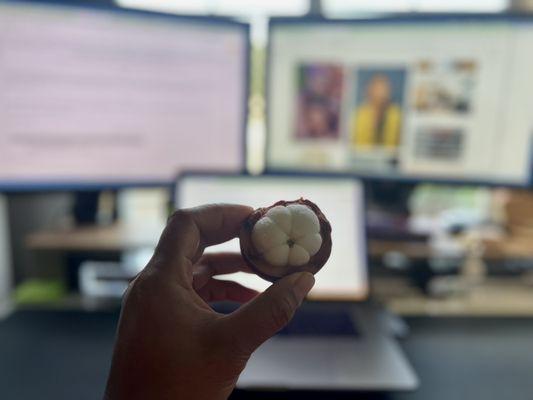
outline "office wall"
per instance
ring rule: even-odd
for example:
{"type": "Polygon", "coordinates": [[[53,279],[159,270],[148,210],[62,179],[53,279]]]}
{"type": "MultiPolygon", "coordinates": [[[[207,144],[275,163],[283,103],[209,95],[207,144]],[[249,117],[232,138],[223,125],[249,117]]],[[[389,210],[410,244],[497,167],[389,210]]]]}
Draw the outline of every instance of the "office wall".
{"type": "Polygon", "coordinates": [[[11,260],[9,248],[7,201],[5,196],[0,195],[0,318],[6,314],[11,309],[10,295],[12,283],[11,274],[11,260]]]}

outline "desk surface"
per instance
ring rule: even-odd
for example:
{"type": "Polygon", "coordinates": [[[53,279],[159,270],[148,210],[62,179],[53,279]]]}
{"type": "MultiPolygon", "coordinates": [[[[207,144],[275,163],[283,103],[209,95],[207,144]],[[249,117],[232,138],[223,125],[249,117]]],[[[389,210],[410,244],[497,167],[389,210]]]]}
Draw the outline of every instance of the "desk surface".
{"type": "MultiPolygon", "coordinates": [[[[420,389],[413,393],[371,394],[364,396],[352,393],[250,393],[236,392],[231,399],[286,399],[319,399],[323,400],[348,399],[436,400],[467,399],[499,400],[503,399],[530,400],[533,396],[533,319],[477,318],[407,318],[412,331],[409,337],[401,342],[409,358],[420,376],[422,383],[420,389]]],[[[53,398],[58,400],[75,398],[79,400],[101,398],[109,365],[118,313],[40,312],[17,312],[6,320],[0,322],[0,398],[5,399],[18,399],[53,398]]]]}
{"type": "Polygon", "coordinates": [[[420,389],[411,393],[366,393],[362,396],[351,393],[338,393],[334,394],[316,393],[279,393],[272,394],[250,393],[235,393],[232,400],[251,399],[267,399],[271,400],[286,399],[324,400],[343,399],[434,400],[467,399],[472,400],[499,400],[503,399],[528,400],[533,399],[533,319],[455,318],[410,318],[406,320],[411,329],[411,335],[401,342],[421,381],[420,389]]]}
{"type": "MultiPolygon", "coordinates": [[[[26,244],[30,250],[81,251],[120,251],[145,247],[155,246],[164,226],[157,224],[150,226],[125,225],[117,223],[109,226],[95,226],[77,227],[59,230],[48,230],[30,233],[26,238],[26,244]]],[[[379,240],[371,239],[369,243],[369,256],[378,258],[390,252],[400,252],[410,258],[416,259],[432,257],[433,253],[427,243],[418,241],[379,240]]],[[[518,258],[533,258],[533,247],[531,243],[533,239],[527,237],[521,238],[485,241],[485,252],[486,258],[493,259],[518,258]]]]}
{"type": "Polygon", "coordinates": [[[533,273],[530,277],[521,276],[517,277],[489,277],[479,284],[452,295],[437,297],[430,297],[425,295],[418,289],[414,287],[404,277],[375,277],[372,281],[371,292],[375,298],[399,315],[408,316],[416,316],[425,315],[430,316],[449,317],[470,316],[533,317],[533,273]]]}
{"type": "MultiPolygon", "coordinates": [[[[428,299],[415,291],[409,296],[403,296],[396,293],[400,286],[396,281],[391,285],[381,285],[384,289],[373,288],[373,293],[396,312],[403,315],[409,314],[448,315],[461,315],[467,313],[475,315],[533,315],[533,290],[531,286],[526,286],[521,282],[510,282],[500,280],[488,283],[466,296],[458,296],[448,299],[428,299]]],[[[135,226],[117,224],[103,227],[95,226],[32,233],[27,237],[26,244],[31,250],[72,252],[101,251],[118,252],[137,249],[154,247],[163,228],[162,226],[145,226],[142,230],[135,226]]],[[[371,240],[369,244],[369,254],[374,257],[379,257],[390,251],[401,252],[412,258],[426,258],[431,254],[428,245],[422,242],[411,242],[371,240]]],[[[526,242],[522,240],[513,244],[492,246],[491,255],[505,258],[513,254],[526,257],[526,242]]],[[[530,246],[531,255],[533,259],[533,246],[530,246]]]]}
{"type": "Polygon", "coordinates": [[[95,226],[75,227],[67,229],[43,231],[36,232],[29,234],[26,238],[26,245],[31,250],[64,251],[122,251],[155,246],[161,234],[163,227],[159,226],[148,226],[142,228],[120,224],[114,224],[106,226],[95,226]]]}

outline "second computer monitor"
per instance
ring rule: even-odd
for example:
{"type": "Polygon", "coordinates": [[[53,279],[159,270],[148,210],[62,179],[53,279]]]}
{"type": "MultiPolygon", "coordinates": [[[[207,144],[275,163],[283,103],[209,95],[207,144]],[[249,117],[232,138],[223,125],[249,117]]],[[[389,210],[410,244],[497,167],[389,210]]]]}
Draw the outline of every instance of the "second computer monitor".
{"type": "Polygon", "coordinates": [[[528,184],[530,176],[530,137],[533,127],[533,81],[529,76],[533,66],[533,19],[480,16],[420,16],[415,18],[404,17],[351,21],[299,21],[282,19],[271,22],[268,80],[268,142],[266,156],[267,168],[271,170],[295,170],[351,173],[374,178],[427,179],[468,182],[491,182],[518,185],[528,184]]]}

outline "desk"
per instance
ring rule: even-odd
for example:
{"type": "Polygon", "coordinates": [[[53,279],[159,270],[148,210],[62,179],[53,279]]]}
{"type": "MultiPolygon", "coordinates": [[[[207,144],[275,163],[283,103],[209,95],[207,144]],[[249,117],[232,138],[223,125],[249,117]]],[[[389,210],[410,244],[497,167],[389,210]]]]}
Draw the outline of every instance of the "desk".
{"type": "Polygon", "coordinates": [[[346,393],[255,393],[235,392],[231,400],[276,399],[327,400],[383,399],[392,400],[500,400],[504,399],[529,400],[533,399],[533,319],[505,319],[483,318],[479,319],[461,318],[407,318],[412,331],[411,335],[402,343],[406,352],[421,380],[421,386],[417,391],[410,393],[366,393],[362,394],[346,393]]]}
{"type": "MultiPolygon", "coordinates": [[[[93,226],[79,227],[57,230],[40,231],[29,234],[26,238],[26,245],[31,250],[72,251],[120,251],[134,249],[140,247],[155,246],[163,228],[162,226],[142,227],[117,223],[107,226],[93,226]]],[[[379,257],[388,252],[395,251],[400,252],[411,258],[427,258],[430,254],[430,250],[426,243],[421,242],[399,241],[371,240],[369,244],[369,254],[374,257],[379,257]]]]}
{"type": "MultiPolygon", "coordinates": [[[[533,237],[512,237],[499,239],[487,239],[482,241],[484,248],[483,258],[487,260],[494,261],[505,259],[533,259],[533,237]]],[[[435,255],[430,247],[426,242],[401,240],[397,241],[377,240],[369,240],[369,255],[376,258],[381,257],[387,253],[394,252],[400,253],[412,259],[426,259],[435,255]]]]}
{"type": "Polygon", "coordinates": [[[117,223],[109,226],[95,226],[77,227],[66,229],[35,232],[30,234],[26,237],[26,245],[30,250],[53,251],[83,251],[118,252],[147,247],[155,246],[164,227],[158,226],[144,226],[142,227],[130,226],[117,223]]]}
{"type": "MultiPolygon", "coordinates": [[[[388,305],[395,312],[404,315],[445,315],[450,316],[467,314],[472,315],[533,315],[533,287],[524,285],[519,279],[511,280],[489,280],[473,294],[447,299],[429,299],[413,288],[406,287],[403,294],[398,291],[405,286],[406,279],[402,277],[401,282],[397,280],[389,284],[384,280],[374,279],[372,291],[378,299],[388,305]]],[[[108,226],[96,226],[50,231],[36,232],[29,235],[26,240],[27,247],[34,251],[52,251],[70,253],[89,253],[93,252],[118,253],[130,250],[155,247],[163,227],[158,225],[141,227],[121,224],[115,224],[108,226]]],[[[413,259],[425,259],[431,256],[431,250],[425,242],[372,240],[369,243],[369,253],[372,258],[378,259],[388,252],[400,252],[413,259]]],[[[516,242],[500,241],[487,242],[487,257],[492,260],[505,258],[520,257],[533,258],[533,245],[529,246],[530,241],[520,240],[516,242]]],[[[69,268],[69,282],[77,282],[77,277],[75,268],[69,268]]]]}
{"type": "Polygon", "coordinates": [[[116,223],[108,226],[88,226],[36,232],[29,234],[25,239],[26,246],[30,251],[39,252],[53,252],[62,256],[68,288],[74,290],[78,290],[78,270],[81,263],[86,260],[119,261],[124,252],[154,248],[164,227],[158,224],[146,224],[140,228],[136,226],[116,223]]]}
{"type": "MultiPolygon", "coordinates": [[[[27,236],[26,243],[29,249],[34,250],[83,251],[122,251],[145,247],[155,246],[164,226],[158,224],[138,226],[117,223],[107,226],[91,226],[34,232],[27,236]]],[[[398,252],[412,259],[425,259],[433,255],[432,250],[426,242],[405,240],[392,240],[370,239],[368,249],[370,257],[379,258],[390,252],[398,252]]],[[[512,238],[514,239],[488,240],[484,242],[486,250],[486,258],[490,259],[515,258],[526,258],[533,259],[533,248],[532,239],[528,238],[512,238]]]]}
{"type": "MultiPolygon", "coordinates": [[[[231,400],[278,399],[334,400],[339,399],[441,400],[500,400],[504,399],[529,400],[533,399],[533,319],[503,318],[406,318],[412,333],[401,343],[422,380],[420,389],[412,393],[375,393],[371,394],[337,393],[250,393],[236,392],[231,400]]],[[[6,320],[0,322],[0,398],[20,400],[42,398],[59,400],[76,399],[80,400],[101,398],[110,361],[118,313],[48,312],[35,312],[25,311],[16,313],[6,320]]]]}
{"type": "Polygon", "coordinates": [[[373,296],[395,313],[405,316],[413,316],[422,315],[455,317],[460,316],[474,316],[485,317],[489,316],[516,317],[533,317],[533,283],[527,283],[523,277],[501,277],[497,278],[489,277],[481,284],[471,288],[466,292],[443,297],[428,297],[402,277],[377,277],[372,280],[372,290],[373,296]]]}
{"type": "MultiPolygon", "coordinates": [[[[465,296],[443,300],[428,299],[419,292],[407,287],[410,296],[403,296],[397,291],[403,283],[394,282],[389,285],[374,281],[373,293],[395,312],[404,315],[465,315],[533,315],[533,288],[526,286],[517,279],[513,282],[509,280],[488,280],[476,293],[465,296]]],[[[126,225],[117,223],[109,226],[93,226],[51,231],[36,232],[27,236],[26,243],[29,249],[35,251],[52,251],[68,253],[89,253],[93,252],[116,253],[143,248],[151,248],[155,246],[163,228],[161,225],[141,226],[126,225]]],[[[433,254],[426,242],[412,241],[369,240],[369,256],[377,261],[389,252],[399,252],[412,259],[426,259],[433,254]]],[[[510,241],[486,241],[486,258],[492,260],[512,258],[533,258],[533,247],[530,240],[516,240],[510,241]]],[[[77,277],[70,267],[70,282],[76,281],[77,277]]]]}

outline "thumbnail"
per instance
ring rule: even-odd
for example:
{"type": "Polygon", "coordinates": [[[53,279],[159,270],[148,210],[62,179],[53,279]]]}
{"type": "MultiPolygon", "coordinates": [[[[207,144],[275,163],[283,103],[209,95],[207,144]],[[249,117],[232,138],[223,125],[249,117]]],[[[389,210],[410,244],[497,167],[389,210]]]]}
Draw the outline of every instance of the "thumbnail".
{"type": "Polygon", "coordinates": [[[476,79],[477,65],[475,61],[469,60],[454,60],[447,62],[442,62],[438,63],[426,60],[417,63],[415,69],[414,92],[414,109],[421,114],[434,114],[457,115],[466,114],[471,112],[476,79]]]}
{"type": "Polygon", "coordinates": [[[300,65],[297,69],[297,87],[298,91],[297,102],[296,139],[301,140],[315,140],[319,139],[336,140],[340,139],[340,122],[344,75],[342,66],[332,64],[314,63],[300,65]]]}
{"type": "Polygon", "coordinates": [[[358,68],[354,73],[355,95],[355,104],[351,117],[351,132],[350,137],[352,148],[357,151],[382,150],[395,151],[399,145],[401,137],[402,113],[404,98],[406,70],[402,68],[366,68],[358,68]]]}
{"type": "Polygon", "coordinates": [[[463,130],[459,128],[437,127],[421,127],[417,130],[414,150],[415,158],[421,160],[427,160],[445,162],[453,162],[458,161],[462,157],[464,145],[464,134],[463,130]]]}

